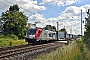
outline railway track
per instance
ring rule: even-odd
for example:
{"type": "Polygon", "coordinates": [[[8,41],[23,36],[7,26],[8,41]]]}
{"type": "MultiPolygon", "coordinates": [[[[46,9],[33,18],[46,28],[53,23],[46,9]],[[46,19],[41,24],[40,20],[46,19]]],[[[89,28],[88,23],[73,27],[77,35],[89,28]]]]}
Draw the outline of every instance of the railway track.
{"type": "Polygon", "coordinates": [[[12,47],[0,48],[0,60],[27,60],[31,57],[30,56],[35,55],[35,53],[37,53],[48,50],[48,49],[52,49],[52,48],[61,46],[62,45],[58,42],[54,42],[52,43],[45,44],[37,45],[31,45],[27,44],[27,45],[16,46],[12,47]]]}

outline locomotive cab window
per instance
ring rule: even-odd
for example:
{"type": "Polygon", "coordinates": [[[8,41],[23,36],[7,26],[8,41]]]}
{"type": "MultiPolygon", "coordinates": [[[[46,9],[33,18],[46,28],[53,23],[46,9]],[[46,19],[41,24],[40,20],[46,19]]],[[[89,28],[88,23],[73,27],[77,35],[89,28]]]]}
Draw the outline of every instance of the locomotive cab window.
{"type": "Polygon", "coordinates": [[[29,35],[34,35],[36,33],[36,29],[29,29],[27,33],[29,35]]]}

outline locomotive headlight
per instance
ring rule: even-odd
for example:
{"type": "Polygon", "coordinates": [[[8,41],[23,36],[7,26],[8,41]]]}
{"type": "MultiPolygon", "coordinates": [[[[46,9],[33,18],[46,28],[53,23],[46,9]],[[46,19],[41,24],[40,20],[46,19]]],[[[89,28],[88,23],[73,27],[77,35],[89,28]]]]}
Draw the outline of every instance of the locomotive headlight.
{"type": "Polygon", "coordinates": [[[29,35],[29,38],[35,38],[35,35],[29,35]]]}

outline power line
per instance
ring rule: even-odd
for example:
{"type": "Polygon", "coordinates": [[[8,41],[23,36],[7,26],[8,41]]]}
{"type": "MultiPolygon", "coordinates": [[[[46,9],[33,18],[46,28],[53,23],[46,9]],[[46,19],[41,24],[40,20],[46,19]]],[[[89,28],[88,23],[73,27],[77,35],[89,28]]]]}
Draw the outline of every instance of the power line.
{"type": "Polygon", "coordinates": [[[11,4],[13,4],[13,3],[7,0],[4,0],[7,2],[11,4]]]}
{"type": "Polygon", "coordinates": [[[8,4],[4,4],[3,2],[0,2],[2,4],[6,5],[8,4]]]}
{"type": "MultiPolygon", "coordinates": [[[[51,7],[52,8],[58,12],[60,12],[60,11],[51,6],[47,4],[47,6],[51,7]]],[[[62,9],[61,8],[61,10],[62,10],[62,9]]]]}
{"type": "MultiPolygon", "coordinates": [[[[34,13],[30,11],[26,9],[25,9],[20,6],[20,8],[24,10],[33,14],[34,13]]],[[[11,4],[15,4],[7,0],[4,0],[7,2],[11,4]]],[[[47,13],[51,16],[53,15],[49,13],[50,12],[44,11],[47,13]]]]}
{"type": "Polygon", "coordinates": [[[20,6],[20,8],[28,12],[32,13],[32,12],[28,10],[23,8],[20,6]]]}
{"type": "Polygon", "coordinates": [[[0,7],[1,10],[6,10],[4,9],[0,7]]]}
{"type": "MultiPolygon", "coordinates": [[[[4,4],[3,2],[0,2],[2,4],[6,5],[8,4],[4,4]]],[[[0,7],[1,10],[6,10],[4,9],[0,7]]]]}
{"type": "MultiPolygon", "coordinates": [[[[23,9],[20,5],[20,8],[28,12],[32,13],[32,12],[26,9],[23,9]]],[[[11,4],[13,4],[13,3],[7,0],[4,0],[7,2],[11,4]]]]}

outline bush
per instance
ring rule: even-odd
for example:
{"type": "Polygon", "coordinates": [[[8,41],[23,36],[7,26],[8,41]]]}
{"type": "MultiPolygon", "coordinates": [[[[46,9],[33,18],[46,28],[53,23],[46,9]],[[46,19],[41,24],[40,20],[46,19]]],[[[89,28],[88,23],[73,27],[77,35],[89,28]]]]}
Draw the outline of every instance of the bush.
{"type": "Polygon", "coordinates": [[[83,43],[83,39],[79,39],[77,40],[76,41],[76,42],[79,47],[81,54],[81,58],[84,60],[88,60],[87,54],[87,50],[85,48],[87,47],[83,45],[86,45],[83,43]]]}
{"type": "Polygon", "coordinates": [[[13,40],[18,40],[18,37],[16,35],[12,34],[10,34],[10,38],[15,39],[13,40]]]}
{"type": "Polygon", "coordinates": [[[4,34],[2,33],[0,33],[0,38],[4,38],[4,34]]]}
{"type": "Polygon", "coordinates": [[[83,50],[84,47],[82,46],[84,45],[82,40],[81,39],[77,39],[79,40],[76,40],[76,42],[82,52],[83,52],[84,48],[83,50]]]}
{"type": "Polygon", "coordinates": [[[84,36],[83,41],[86,45],[90,52],[90,37],[88,36],[89,37],[84,36]]]}

